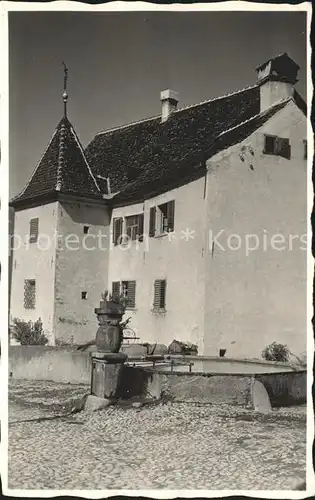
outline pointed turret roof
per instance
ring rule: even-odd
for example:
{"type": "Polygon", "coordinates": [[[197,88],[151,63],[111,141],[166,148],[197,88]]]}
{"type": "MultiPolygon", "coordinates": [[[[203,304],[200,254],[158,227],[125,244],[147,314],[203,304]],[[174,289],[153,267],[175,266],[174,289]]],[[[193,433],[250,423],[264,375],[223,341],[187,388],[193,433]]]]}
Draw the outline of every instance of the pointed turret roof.
{"type": "Polygon", "coordinates": [[[102,199],[102,193],[94,176],[90,168],[79,140],[73,127],[65,115],[59,123],[51,139],[45,152],[27,184],[21,193],[11,200],[11,206],[17,207],[22,204],[41,202],[44,198],[48,199],[57,198],[58,193],[76,195],[86,198],[97,198],[102,199]]]}

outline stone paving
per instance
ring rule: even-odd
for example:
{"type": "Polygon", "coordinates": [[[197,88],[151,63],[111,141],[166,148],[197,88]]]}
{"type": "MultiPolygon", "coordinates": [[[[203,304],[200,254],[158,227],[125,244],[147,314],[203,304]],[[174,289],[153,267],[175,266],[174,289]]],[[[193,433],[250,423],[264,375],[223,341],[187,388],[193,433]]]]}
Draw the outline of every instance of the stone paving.
{"type": "Polygon", "coordinates": [[[306,407],[300,407],[275,410],[269,415],[257,414],[251,410],[234,407],[178,403],[157,404],[140,408],[113,407],[94,413],[81,412],[71,416],[58,418],[73,406],[73,398],[79,398],[87,391],[88,387],[42,382],[15,381],[10,384],[9,425],[9,463],[8,480],[10,489],[44,489],[69,490],[140,489],[273,490],[289,490],[305,480],[306,450],[306,407]],[[40,419],[53,416],[57,417],[50,420],[40,419]]]}

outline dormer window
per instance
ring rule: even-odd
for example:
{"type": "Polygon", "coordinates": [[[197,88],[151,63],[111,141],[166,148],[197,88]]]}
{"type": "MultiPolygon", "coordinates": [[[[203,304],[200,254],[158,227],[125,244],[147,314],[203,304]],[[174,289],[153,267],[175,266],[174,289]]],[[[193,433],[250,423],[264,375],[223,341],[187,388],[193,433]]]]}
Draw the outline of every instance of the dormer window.
{"type": "Polygon", "coordinates": [[[29,243],[33,243],[37,242],[38,238],[39,219],[38,218],[34,218],[30,220],[30,230],[29,239],[29,243]]]}
{"type": "Polygon", "coordinates": [[[280,156],[287,159],[291,159],[291,147],[288,138],[282,138],[277,136],[269,135],[265,135],[264,152],[262,153],[270,155],[280,156]]]}

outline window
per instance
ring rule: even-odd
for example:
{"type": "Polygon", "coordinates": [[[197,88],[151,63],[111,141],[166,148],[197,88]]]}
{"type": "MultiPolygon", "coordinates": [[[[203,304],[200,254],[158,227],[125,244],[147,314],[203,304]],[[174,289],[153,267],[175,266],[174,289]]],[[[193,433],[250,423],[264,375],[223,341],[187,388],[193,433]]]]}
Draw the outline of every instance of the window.
{"type": "Polygon", "coordinates": [[[36,288],[36,281],[34,280],[29,280],[29,279],[24,281],[24,308],[27,309],[35,309],[36,288]]]}
{"type": "Polygon", "coordinates": [[[87,293],[88,292],[85,291],[81,292],[81,298],[82,300],[86,300],[87,298],[87,293]]]}
{"type": "Polygon", "coordinates": [[[304,160],[307,160],[307,140],[303,140],[304,150],[304,160]]]}
{"type": "Polygon", "coordinates": [[[118,282],[120,281],[116,281],[112,283],[112,296],[113,298],[117,298],[121,295],[125,298],[127,299],[127,308],[134,308],[135,306],[136,283],[136,281],[126,281],[118,282]]]}
{"type": "Polygon", "coordinates": [[[127,300],[127,308],[134,308],[135,306],[136,281],[123,281],[122,284],[122,294],[127,300]]]}
{"type": "Polygon", "coordinates": [[[152,237],[174,231],[174,221],[175,201],[173,200],[161,205],[155,207],[151,207],[150,209],[149,232],[149,236],[152,237]]]}
{"type": "Polygon", "coordinates": [[[138,240],[142,241],[143,239],[143,235],[144,215],[142,214],[136,214],[138,215],[129,216],[125,218],[126,224],[126,233],[129,238],[133,241],[138,240]]]}
{"type": "Polygon", "coordinates": [[[89,232],[89,226],[84,226],[83,231],[84,229],[84,234],[88,234],[89,232]]]}
{"type": "Polygon", "coordinates": [[[118,281],[112,283],[112,297],[115,298],[119,298],[120,294],[120,282],[118,281]]]}
{"type": "Polygon", "coordinates": [[[166,292],[166,280],[155,280],[154,285],[154,293],[153,310],[156,311],[164,310],[165,308],[166,292]]]}
{"type": "Polygon", "coordinates": [[[38,236],[39,219],[37,218],[35,218],[30,220],[30,228],[29,241],[30,243],[34,243],[37,242],[38,236]]]}
{"type": "Polygon", "coordinates": [[[291,147],[289,141],[289,139],[275,136],[266,135],[265,137],[264,154],[267,154],[279,156],[283,157],[287,159],[290,159],[291,155],[291,147]]]}
{"type": "Polygon", "coordinates": [[[121,243],[121,239],[123,227],[123,219],[121,218],[114,218],[113,221],[113,243],[115,246],[120,244],[121,243]]]}

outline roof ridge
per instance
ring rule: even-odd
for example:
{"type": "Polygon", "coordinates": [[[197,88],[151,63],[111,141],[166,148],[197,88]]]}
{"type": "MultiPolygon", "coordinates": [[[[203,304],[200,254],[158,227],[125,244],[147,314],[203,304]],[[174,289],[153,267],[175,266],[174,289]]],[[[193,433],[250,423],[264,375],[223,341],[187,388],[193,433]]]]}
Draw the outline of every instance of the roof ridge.
{"type": "Polygon", "coordinates": [[[236,95],[245,91],[253,89],[257,87],[258,88],[257,84],[247,87],[245,87],[242,89],[226,94],[210,99],[206,100],[179,109],[174,112],[175,114],[185,110],[188,109],[205,104],[212,102],[229,97],[233,95],[236,95]]]}
{"type": "Polygon", "coordinates": [[[122,125],[108,129],[102,131],[97,133],[95,136],[96,137],[103,134],[109,133],[114,131],[123,129],[131,126],[134,125],[142,123],[162,117],[160,116],[162,115],[157,115],[152,117],[143,119],[138,121],[134,121],[124,125],[122,125]]]}
{"type": "Polygon", "coordinates": [[[101,193],[101,191],[93,174],[87,160],[82,146],[73,127],[70,122],[70,130],[78,146],[83,158],[88,171],[98,191],[101,193]]]}
{"type": "MultiPolygon", "coordinates": [[[[221,99],[223,99],[254,88],[259,87],[256,83],[255,85],[249,86],[227,94],[210,99],[205,100],[194,104],[189,105],[185,107],[176,110],[171,114],[176,114],[188,109],[205,104],[221,99]]],[[[95,136],[96,137],[100,135],[124,129],[131,126],[160,118],[161,118],[161,114],[148,118],[143,119],[119,126],[107,129],[97,133],[95,136]]]]}
{"type": "MultiPolygon", "coordinates": [[[[62,169],[64,165],[64,161],[65,133],[65,124],[63,119],[62,121],[60,129],[59,151],[58,158],[58,162],[56,180],[56,185],[55,189],[59,191],[60,191],[62,183],[62,169]]],[[[68,121],[68,122],[70,124],[70,128],[71,126],[70,122],[68,121]]]]}

